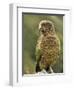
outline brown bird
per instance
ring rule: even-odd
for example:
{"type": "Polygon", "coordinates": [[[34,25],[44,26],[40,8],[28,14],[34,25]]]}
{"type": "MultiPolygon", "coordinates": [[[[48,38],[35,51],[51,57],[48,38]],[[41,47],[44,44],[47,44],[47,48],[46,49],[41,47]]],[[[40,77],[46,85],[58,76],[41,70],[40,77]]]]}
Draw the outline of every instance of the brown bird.
{"type": "Polygon", "coordinates": [[[51,21],[47,20],[42,20],[39,24],[39,29],[40,35],[37,42],[36,49],[36,62],[37,60],[36,67],[36,72],[41,72],[39,71],[45,70],[49,73],[52,73],[53,71],[52,66],[54,66],[54,65],[57,61],[59,57],[60,51],[60,41],[57,35],[56,34],[55,30],[54,25],[51,21]]]}

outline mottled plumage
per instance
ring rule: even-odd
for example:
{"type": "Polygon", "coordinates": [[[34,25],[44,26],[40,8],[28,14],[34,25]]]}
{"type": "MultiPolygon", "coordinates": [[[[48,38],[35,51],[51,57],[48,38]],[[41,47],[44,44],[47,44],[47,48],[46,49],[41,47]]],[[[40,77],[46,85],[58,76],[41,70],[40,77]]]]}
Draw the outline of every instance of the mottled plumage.
{"type": "Polygon", "coordinates": [[[39,25],[39,27],[40,33],[41,33],[39,38],[37,42],[36,51],[36,58],[37,62],[36,67],[36,72],[38,72],[44,69],[48,72],[52,72],[50,71],[50,67],[52,67],[57,61],[59,57],[60,51],[60,41],[56,34],[53,23],[50,21],[46,20],[42,20],[39,25]]]}

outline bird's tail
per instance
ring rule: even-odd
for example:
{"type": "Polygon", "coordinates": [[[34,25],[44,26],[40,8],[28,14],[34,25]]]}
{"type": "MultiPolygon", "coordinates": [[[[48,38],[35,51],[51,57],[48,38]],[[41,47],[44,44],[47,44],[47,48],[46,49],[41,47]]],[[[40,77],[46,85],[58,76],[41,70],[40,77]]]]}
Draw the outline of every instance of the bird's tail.
{"type": "Polygon", "coordinates": [[[41,70],[38,62],[36,65],[36,72],[40,72],[41,70]]]}

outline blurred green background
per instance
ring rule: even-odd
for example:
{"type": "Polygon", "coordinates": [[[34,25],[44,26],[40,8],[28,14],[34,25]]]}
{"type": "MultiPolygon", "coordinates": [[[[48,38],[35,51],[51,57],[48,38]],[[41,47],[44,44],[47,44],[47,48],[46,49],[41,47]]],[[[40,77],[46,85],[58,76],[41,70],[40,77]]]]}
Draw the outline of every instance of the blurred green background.
{"type": "Polygon", "coordinates": [[[49,20],[53,22],[54,23],[56,32],[61,42],[61,52],[58,62],[54,65],[53,69],[55,73],[62,73],[63,71],[63,15],[55,15],[41,14],[27,13],[22,13],[22,74],[34,74],[35,72],[36,62],[35,55],[35,51],[37,40],[39,36],[39,32],[38,27],[40,21],[43,20],[49,20]]]}

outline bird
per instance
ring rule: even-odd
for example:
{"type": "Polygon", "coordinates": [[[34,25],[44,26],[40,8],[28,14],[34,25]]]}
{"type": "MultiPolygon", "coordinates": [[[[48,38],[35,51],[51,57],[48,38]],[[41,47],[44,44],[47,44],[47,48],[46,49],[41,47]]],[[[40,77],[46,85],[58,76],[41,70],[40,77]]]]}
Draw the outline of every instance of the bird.
{"type": "Polygon", "coordinates": [[[54,23],[52,21],[48,20],[41,20],[39,23],[38,29],[39,31],[39,35],[36,46],[36,53],[35,51],[36,59],[36,69],[35,69],[37,74],[37,72],[40,72],[44,70],[48,73],[54,73],[53,69],[52,68],[57,62],[59,60],[60,52],[60,40],[56,33],[54,23]]]}

